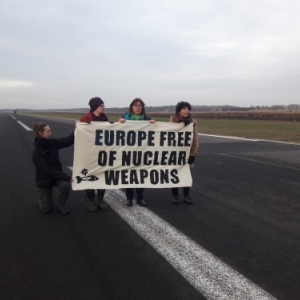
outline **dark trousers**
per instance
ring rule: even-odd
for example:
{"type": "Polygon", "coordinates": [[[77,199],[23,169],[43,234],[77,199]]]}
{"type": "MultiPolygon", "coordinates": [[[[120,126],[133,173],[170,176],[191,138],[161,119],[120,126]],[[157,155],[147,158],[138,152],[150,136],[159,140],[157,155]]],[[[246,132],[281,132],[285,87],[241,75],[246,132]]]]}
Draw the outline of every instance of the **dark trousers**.
{"type": "MultiPolygon", "coordinates": [[[[128,200],[133,200],[134,192],[134,188],[127,188],[126,191],[126,196],[128,200]]],[[[143,196],[144,188],[136,188],[135,191],[136,189],[137,196],[137,200],[143,200],[143,196]]]]}
{"type": "MultiPolygon", "coordinates": [[[[188,187],[183,187],[183,196],[185,197],[189,196],[189,192],[190,188],[188,187]]],[[[172,193],[173,197],[177,196],[178,198],[178,194],[179,188],[171,188],[172,193]]]]}
{"type": "MultiPolygon", "coordinates": [[[[48,187],[50,188],[38,188],[39,198],[39,207],[42,212],[47,213],[52,211],[53,209],[53,187],[48,187]]],[[[58,208],[60,208],[64,206],[69,196],[71,189],[71,183],[67,181],[59,180],[53,185],[59,189],[59,195],[57,200],[57,204],[58,208]]]]}

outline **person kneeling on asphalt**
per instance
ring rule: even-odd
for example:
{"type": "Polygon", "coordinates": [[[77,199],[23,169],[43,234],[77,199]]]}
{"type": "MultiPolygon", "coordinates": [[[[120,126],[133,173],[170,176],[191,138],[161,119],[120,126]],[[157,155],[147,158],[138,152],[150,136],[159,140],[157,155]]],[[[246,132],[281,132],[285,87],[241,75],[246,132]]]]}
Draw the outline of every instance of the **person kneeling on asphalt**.
{"type": "Polygon", "coordinates": [[[74,144],[74,131],[67,137],[55,139],[52,135],[49,125],[42,123],[35,123],[33,126],[33,130],[36,136],[34,140],[34,146],[32,156],[32,160],[35,167],[35,171],[36,175],[35,180],[39,195],[39,207],[42,213],[50,213],[53,209],[53,186],[57,187],[59,190],[59,196],[57,202],[58,209],[62,214],[66,214],[70,213],[70,209],[66,206],[66,202],[69,196],[71,189],[71,177],[62,171],[62,165],[59,158],[59,154],[58,150],[64,148],[68,147],[74,144]]]}

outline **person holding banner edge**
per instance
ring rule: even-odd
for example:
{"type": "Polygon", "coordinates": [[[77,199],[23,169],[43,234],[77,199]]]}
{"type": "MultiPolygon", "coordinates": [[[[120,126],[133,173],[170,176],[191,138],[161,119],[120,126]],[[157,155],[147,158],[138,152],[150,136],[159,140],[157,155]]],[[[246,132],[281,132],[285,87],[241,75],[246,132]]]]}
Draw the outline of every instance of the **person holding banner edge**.
{"type": "MultiPolygon", "coordinates": [[[[190,168],[193,168],[196,155],[198,154],[198,135],[197,122],[192,116],[190,112],[192,108],[190,104],[182,101],[177,104],[175,108],[175,114],[171,116],[170,121],[174,123],[179,123],[183,122],[185,126],[190,125],[188,124],[193,123],[193,138],[189,156],[188,161],[190,168]]],[[[191,198],[189,195],[190,187],[183,187],[184,202],[188,204],[194,204],[191,198]]],[[[172,199],[172,203],[178,205],[180,201],[179,202],[178,195],[179,189],[175,187],[176,188],[171,188],[173,198],[172,199]]]]}
{"type": "Polygon", "coordinates": [[[35,167],[35,174],[36,172],[35,180],[39,195],[39,208],[42,213],[51,213],[53,209],[53,186],[57,187],[59,190],[59,195],[57,200],[58,210],[64,215],[70,213],[70,209],[66,206],[66,202],[69,196],[71,189],[71,177],[62,171],[62,166],[59,158],[59,154],[58,150],[64,148],[74,145],[74,131],[68,137],[60,138],[52,138],[52,133],[48,124],[42,123],[35,123],[33,126],[33,130],[36,136],[34,140],[34,146],[32,154],[32,161],[35,167]]]}
{"type": "MultiPolygon", "coordinates": [[[[118,122],[123,123],[127,121],[125,120],[138,121],[148,121],[151,123],[155,123],[155,120],[151,119],[150,117],[146,115],[145,104],[142,99],[138,98],[135,98],[131,103],[128,110],[118,122]]],[[[144,198],[144,188],[136,188],[137,198],[137,204],[144,207],[146,206],[146,204],[143,198],[144,198]]],[[[131,207],[133,203],[134,189],[135,188],[126,188],[126,195],[127,201],[126,206],[131,207]]]]}
{"type": "MultiPolygon", "coordinates": [[[[80,122],[84,122],[88,123],[93,122],[109,122],[108,118],[107,117],[104,113],[105,106],[103,100],[99,97],[95,97],[91,99],[90,99],[89,103],[90,107],[90,112],[86,114],[80,118],[80,122]]],[[[101,210],[106,210],[109,208],[108,207],[104,201],[104,195],[106,190],[104,189],[97,189],[97,200],[95,197],[95,190],[91,189],[87,189],[89,190],[86,190],[86,196],[88,199],[88,207],[90,211],[94,212],[98,210],[98,206],[101,210]]]]}

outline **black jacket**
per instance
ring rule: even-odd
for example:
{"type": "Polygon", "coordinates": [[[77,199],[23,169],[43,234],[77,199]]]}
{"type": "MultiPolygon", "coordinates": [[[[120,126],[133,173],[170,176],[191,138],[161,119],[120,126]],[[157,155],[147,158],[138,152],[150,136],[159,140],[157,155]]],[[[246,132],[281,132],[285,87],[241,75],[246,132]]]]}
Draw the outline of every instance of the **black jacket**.
{"type": "Polygon", "coordinates": [[[68,147],[74,144],[74,132],[67,137],[56,139],[49,139],[38,137],[35,138],[34,143],[34,147],[32,155],[32,160],[35,166],[36,170],[36,186],[39,188],[45,188],[52,187],[57,180],[61,180],[70,181],[71,177],[65,173],[62,172],[62,167],[61,163],[59,159],[59,149],[68,147]]]}

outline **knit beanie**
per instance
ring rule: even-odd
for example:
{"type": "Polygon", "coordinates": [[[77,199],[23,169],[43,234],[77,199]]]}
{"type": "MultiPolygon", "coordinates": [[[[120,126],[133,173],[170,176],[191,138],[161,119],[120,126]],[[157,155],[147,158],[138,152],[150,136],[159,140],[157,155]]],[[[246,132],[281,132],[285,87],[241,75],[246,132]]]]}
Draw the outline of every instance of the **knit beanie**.
{"type": "Polygon", "coordinates": [[[90,98],[89,104],[92,112],[94,112],[97,108],[103,104],[104,104],[103,100],[99,97],[95,97],[91,99],[90,98]]]}
{"type": "Polygon", "coordinates": [[[177,114],[178,113],[182,110],[182,109],[188,107],[191,112],[192,107],[191,106],[188,102],[178,102],[178,103],[175,108],[177,114]]]}

